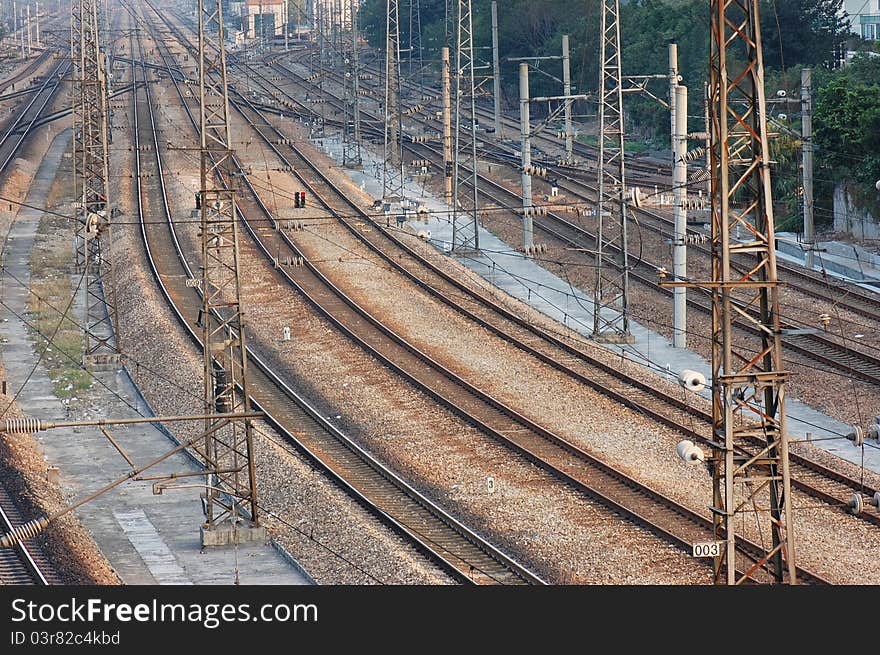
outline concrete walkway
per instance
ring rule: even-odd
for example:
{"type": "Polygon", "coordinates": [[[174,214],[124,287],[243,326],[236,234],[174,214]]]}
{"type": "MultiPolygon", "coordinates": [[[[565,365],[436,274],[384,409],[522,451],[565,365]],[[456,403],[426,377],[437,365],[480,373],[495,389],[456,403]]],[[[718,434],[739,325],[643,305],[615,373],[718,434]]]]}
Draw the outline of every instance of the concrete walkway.
{"type": "MultiPolygon", "coordinates": [[[[197,486],[154,496],[150,482],[129,481],[81,507],[78,515],[125,584],[165,584],[194,585],[227,584],[276,585],[313,584],[296,563],[270,543],[201,550],[199,527],[204,519],[197,486]]],[[[67,407],[54,395],[52,383],[44,367],[38,363],[24,324],[30,276],[30,254],[42,212],[22,206],[7,241],[0,311],[0,334],[3,338],[2,354],[7,373],[10,393],[20,392],[16,402],[27,415],[51,421],[127,418],[151,414],[124,369],[96,374],[93,388],[75,402],[76,414],[67,419],[67,407]]],[[[131,469],[97,428],[69,428],[37,433],[49,465],[58,466],[64,496],[72,502],[93,493],[107,483],[125,475],[131,469]]],[[[148,424],[110,427],[110,432],[137,465],[146,464],[175,447],[164,433],[148,424]]],[[[55,137],[31,187],[25,203],[38,207],[45,206],[47,195],[70,137],[69,129],[55,137]]],[[[177,454],[149,473],[195,471],[196,467],[188,457],[177,454]]],[[[81,323],[81,310],[74,314],[81,323]]],[[[200,478],[185,478],[197,484],[200,478]]]]}
{"type": "MultiPolygon", "coordinates": [[[[474,257],[459,256],[461,263],[508,293],[585,336],[590,336],[593,327],[592,294],[571,286],[565,281],[541,267],[486,230],[480,228],[479,238],[481,253],[474,257]]],[[[810,438],[816,440],[815,444],[844,459],[880,472],[880,449],[873,443],[866,443],[862,450],[841,437],[851,431],[851,426],[826,415],[788,395],[786,402],[789,432],[794,439],[810,438]]],[[[636,342],[630,345],[599,344],[611,351],[649,368],[670,380],[677,381],[679,372],[686,369],[699,371],[711,382],[711,363],[693,351],[674,348],[666,337],[632,321],[630,325],[636,342]]],[[[406,195],[425,204],[431,214],[428,223],[411,221],[408,226],[416,232],[426,231],[430,242],[441,251],[448,251],[452,241],[450,209],[444,202],[431,195],[417,182],[407,179],[406,195]]],[[[381,159],[362,148],[363,170],[352,170],[341,167],[362,189],[376,198],[382,197],[381,159]]],[[[315,139],[315,144],[336,161],[341,163],[341,145],[337,136],[315,139]]],[[[710,389],[702,391],[703,397],[710,398],[710,389]]]]}

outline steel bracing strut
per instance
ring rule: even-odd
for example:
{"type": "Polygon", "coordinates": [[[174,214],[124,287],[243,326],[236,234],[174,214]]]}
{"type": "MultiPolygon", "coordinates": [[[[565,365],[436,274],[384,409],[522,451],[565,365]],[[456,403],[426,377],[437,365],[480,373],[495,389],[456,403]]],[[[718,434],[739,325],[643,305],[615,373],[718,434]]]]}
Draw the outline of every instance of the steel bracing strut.
{"type": "MultiPolygon", "coordinates": [[[[204,395],[207,414],[250,413],[247,379],[246,344],[241,312],[237,213],[234,185],[236,168],[230,144],[229,103],[221,0],[199,0],[199,65],[201,178],[202,304],[200,322],[204,347],[204,395]]],[[[252,440],[251,420],[232,420],[223,428],[210,431],[216,419],[207,419],[204,459],[210,475],[206,485],[206,529],[216,528],[237,520],[238,503],[247,510],[253,523],[258,524],[258,515],[252,440]]]]}

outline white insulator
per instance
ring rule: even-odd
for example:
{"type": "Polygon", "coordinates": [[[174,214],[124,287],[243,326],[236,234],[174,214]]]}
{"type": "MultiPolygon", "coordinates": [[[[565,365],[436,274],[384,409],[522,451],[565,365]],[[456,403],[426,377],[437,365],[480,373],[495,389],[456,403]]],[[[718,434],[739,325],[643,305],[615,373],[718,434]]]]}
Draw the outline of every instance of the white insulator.
{"type": "Polygon", "coordinates": [[[45,429],[40,420],[32,417],[5,419],[3,431],[9,433],[23,434],[26,433],[35,433],[45,429]]]}
{"type": "Polygon", "coordinates": [[[34,537],[45,529],[49,523],[48,517],[41,517],[15,528],[9,533],[0,538],[0,547],[9,548],[13,547],[22,542],[34,537]]]}
{"type": "Polygon", "coordinates": [[[860,493],[854,493],[851,498],[848,507],[851,513],[855,515],[859,515],[863,510],[863,499],[860,493]]]}
{"type": "Polygon", "coordinates": [[[851,441],[852,441],[855,446],[860,447],[864,444],[864,432],[862,428],[858,426],[854,426],[853,430],[846,435],[846,438],[851,441]]]}
{"type": "Polygon", "coordinates": [[[706,383],[706,378],[701,372],[686,369],[682,371],[679,376],[679,383],[685,388],[695,392],[699,392],[705,389],[706,383]]]}
{"type": "Polygon", "coordinates": [[[869,501],[870,504],[880,509],[880,491],[876,491],[874,495],[869,501]]]}
{"type": "Polygon", "coordinates": [[[880,425],[874,424],[868,427],[867,434],[868,438],[874,439],[880,441],[880,425]]]}
{"type": "Polygon", "coordinates": [[[690,440],[683,440],[678,443],[676,450],[679,457],[688,464],[696,464],[696,463],[705,461],[705,454],[702,449],[697,446],[690,440]]]}

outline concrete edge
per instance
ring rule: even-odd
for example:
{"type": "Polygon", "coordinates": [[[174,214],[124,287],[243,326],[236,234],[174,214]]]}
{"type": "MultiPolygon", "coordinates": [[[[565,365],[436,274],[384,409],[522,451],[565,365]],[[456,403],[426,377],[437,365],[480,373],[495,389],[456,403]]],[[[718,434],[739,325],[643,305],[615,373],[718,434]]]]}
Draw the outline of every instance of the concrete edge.
{"type": "Polygon", "coordinates": [[[269,543],[291,566],[307,580],[310,585],[319,585],[314,579],[290,553],[279,543],[274,539],[270,537],[269,543]]]}

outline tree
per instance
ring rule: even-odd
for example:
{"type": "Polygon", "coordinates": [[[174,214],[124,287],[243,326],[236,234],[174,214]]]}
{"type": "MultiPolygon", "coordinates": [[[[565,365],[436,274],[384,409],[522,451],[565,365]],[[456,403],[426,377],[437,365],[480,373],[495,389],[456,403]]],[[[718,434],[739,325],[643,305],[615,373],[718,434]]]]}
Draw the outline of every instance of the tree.
{"type": "Polygon", "coordinates": [[[845,184],[856,203],[877,210],[874,184],[880,177],[880,58],[863,56],[856,58],[845,68],[832,74],[819,90],[816,101],[814,122],[816,143],[818,147],[817,164],[819,181],[816,185],[817,197],[827,206],[831,205],[834,185],[845,184]]]}
{"type": "Polygon", "coordinates": [[[849,32],[846,20],[842,16],[843,0],[762,0],[760,4],[764,66],[781,69],[800,65],[836,67],[837,63],[837,52],[849,32]]]}

